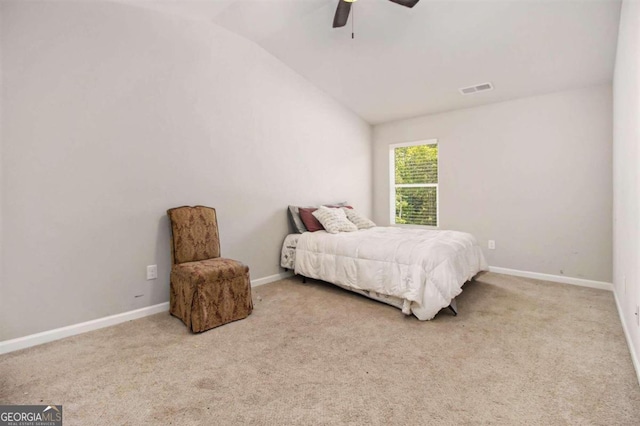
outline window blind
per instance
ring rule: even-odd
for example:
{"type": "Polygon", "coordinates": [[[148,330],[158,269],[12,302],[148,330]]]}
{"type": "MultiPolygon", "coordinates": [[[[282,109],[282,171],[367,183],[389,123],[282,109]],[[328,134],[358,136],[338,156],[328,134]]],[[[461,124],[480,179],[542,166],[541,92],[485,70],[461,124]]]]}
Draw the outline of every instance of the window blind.
{"type": "Polygon", "coordinates": [[[398,147],[392,150],[393,157],[394,187],[395,223],[400,224],[409,224],[437,226],[438,222],[438,144],[420,144],[414,145],[398,147]]]}

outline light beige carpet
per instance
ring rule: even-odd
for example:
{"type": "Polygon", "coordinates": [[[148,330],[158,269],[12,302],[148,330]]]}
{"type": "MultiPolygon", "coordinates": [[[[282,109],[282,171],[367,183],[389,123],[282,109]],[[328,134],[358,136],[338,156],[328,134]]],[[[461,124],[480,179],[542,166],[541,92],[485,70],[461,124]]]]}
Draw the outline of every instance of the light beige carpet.
{"type": "Polygon", "coordinates": [[[280,424],[509,425],[638,425],[640,420],[640,391],[611,292],[486,273],[467,285],[458,299],[459,317],[443,310],[433,321],[424,322],[402,315],[399,310],[327,284],[313,281],[306,284],[294,278],[254,288],[255,311],[249,318],[195,336],[180,321],[164,313],[5,355],[0,358],[0,404],[63,404],[64,425],[189,425],[280,424]]]}

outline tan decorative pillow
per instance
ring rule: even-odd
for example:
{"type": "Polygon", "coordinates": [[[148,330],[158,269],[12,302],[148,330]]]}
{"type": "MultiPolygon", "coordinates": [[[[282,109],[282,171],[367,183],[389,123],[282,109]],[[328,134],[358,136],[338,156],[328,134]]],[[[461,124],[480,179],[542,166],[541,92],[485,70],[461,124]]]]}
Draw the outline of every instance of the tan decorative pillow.
{"type": "Polygon", "coordinates": [[[365,216],[360,213],[354,209],[342,208],[346,214],[347,219],[356,225],[358,229],[366,229],[371,228],[376,226],[376,224],[365,216]]]}
{"type": "Polygon", "coordinates": [[[322,206],[311,213],[320,222],[327,232],[334,234],[340,232],[346,232],[357,231],[357,226],[348,220],[343,209],[339,208],[330,208],[322,206]]]}

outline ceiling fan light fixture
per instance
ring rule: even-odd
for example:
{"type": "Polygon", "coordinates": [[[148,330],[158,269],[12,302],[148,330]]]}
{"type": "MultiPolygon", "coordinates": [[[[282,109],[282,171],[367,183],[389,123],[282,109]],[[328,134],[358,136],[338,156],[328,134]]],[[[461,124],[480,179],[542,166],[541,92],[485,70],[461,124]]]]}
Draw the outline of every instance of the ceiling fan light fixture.
{"type": "MultiPolygon", "coordinates": [[[[338,0],[338,5],[334,17],[333,24],[333,28],[337,28],[345,26],[348,20],[350,11],[353,3],[358,0],[338,0]]],[[[388,0],[394,3],[410,8],[414,7],[420,0],[388,0]]],[[[353,37],[353,31],[352,33],[352,39],[353,37]]]]}

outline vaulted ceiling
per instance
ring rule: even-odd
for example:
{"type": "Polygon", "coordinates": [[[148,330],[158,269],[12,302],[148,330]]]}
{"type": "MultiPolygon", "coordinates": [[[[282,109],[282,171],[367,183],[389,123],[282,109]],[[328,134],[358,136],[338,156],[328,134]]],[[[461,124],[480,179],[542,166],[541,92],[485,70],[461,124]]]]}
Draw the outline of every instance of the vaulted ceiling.
{"type": "Polygon", "coordinates": [[[386,0],[359,0],[354,4],[347,27],[332,29],[332,22],[338,0],[124,0],[143,6],[210,21],[257,43],[298,73],[372,124],[551,92],[608,83],[612,80],[620,7],[620,0],[421,0],[412,10],[386,0]],[[463,96],[457,89],[491,81],[495,90],[463,96]],[[356,38],[351,38],[352,20],[356,38]]]}

